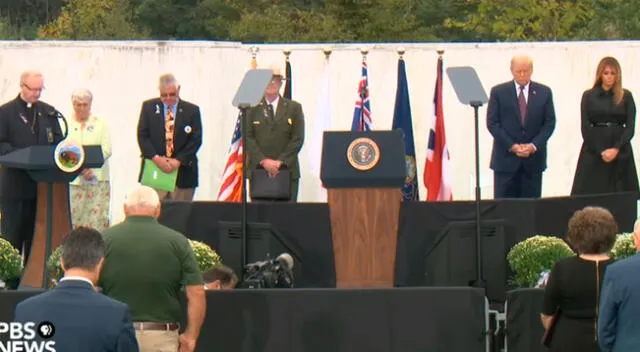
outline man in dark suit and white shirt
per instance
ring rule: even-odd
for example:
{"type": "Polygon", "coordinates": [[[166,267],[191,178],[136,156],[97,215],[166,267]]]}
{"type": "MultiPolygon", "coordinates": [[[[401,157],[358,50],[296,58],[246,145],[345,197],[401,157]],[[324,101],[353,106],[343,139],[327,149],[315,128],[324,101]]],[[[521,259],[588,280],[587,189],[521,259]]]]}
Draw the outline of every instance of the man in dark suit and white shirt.
{"type": "MultiPolygon", "coordinates": [[[[598,329],[598,340],[602,352],[617,352],[640,351],[640,278],[637,274],[640,270],[640,254],[636,254],[630,257],[612,264],[608,266],[604,274],[604,278],[600,295],[600,302],[597,325],[598,329]]],[[[640,251],[640,221],[636,221],[632,236],[637,250],[640,251]]]]}
{"type": "MultiPolygon", "coordinates": [[[[58,119],[58,111],[52,106],[39,100],[44,87],[44,79],[42,74],[35,70],[29,70],[22,73],[20,79],[20,92],[18,96],[0,107],[0,155],[4,155],[19,149],[37,145],[54,145],[61,141],[63,136],[58,119]]],[[[0,201],[2,216],[2,236],[6,239],[25,256],[25,263],[28,258],[35,228],[37,196],[37,184],[24,170],[1,167],[0,172],[0,201]]]]}
{"type": "Polygon", "coordinates": [[[173,74],[163,74],[159,80],[160,97],[147,100],[142,105],[138,125],[137,134],[138,142],[143,158],[140,173],[140,179],[142,176],[144,159],[151,159],[163,172],[170,173],[177,168],[178,172],[175,191],[171,192],[157,190],[161,200],[166,199],[192,201],[199,179],[197,153],[202,143],[202,133],[201,114],[198,106],[180,98],[180,86],[173,74]]]}
{"type": "Polygon", "coordinates": [[[531,80],[533,65],[531,58],[524,56],[514,56],[511,61],[511,70],[513,80],[495,86],[491,90],[487,111],[487,128],[494,138],[490,167],[494,172],[494,198],[537,198],[541,197],[542,181],[542,173],[546,169],[547,149],[547,142],[554,131],[556,120],[551,88],[531,80]]]}
{"type": "Polygon", "coordinates": [[[130,313],[127,305],[97,292],[94,286],[98,279],[104,260],[106,246],[101,234],[93,229],[80,227],[69,234],[64,241],[61,263],[66,274],[55,288],[39,295],[29,298],[18,304],[15,310],[15,322],[31,322],[38,324],[44,321],[53,323],[54,333],[50,340],[55,341],[55,351],[128,352],[135,352],[139,351],[130,313]]]}

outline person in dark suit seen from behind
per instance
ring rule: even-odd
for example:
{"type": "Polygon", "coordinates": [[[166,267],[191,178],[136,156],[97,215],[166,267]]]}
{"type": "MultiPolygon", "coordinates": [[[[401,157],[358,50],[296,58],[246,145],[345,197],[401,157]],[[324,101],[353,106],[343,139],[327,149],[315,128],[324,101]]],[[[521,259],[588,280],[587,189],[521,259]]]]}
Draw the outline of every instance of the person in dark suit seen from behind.
{"type": "Polygon", "coordinates": [[[260,167],[265,169],[270,177],[274,177],[283,169],[287,168],[290,172],[290,202],[297,202],[300,173],[298,155],[304,143],[304,116],[301,104],[283,97],[279,93],[285,78],[278,67],[272,65],[273,76],[271,81],[265,90],[264,96],[260,104],[248,111],[247,145],[248,157],[248,178],[252,177],[251,172],[260,167]]]}
{"type": "Polygon", "coordinates": [[[161,224],[157,220],[161,210],[161,205],[157,192],[148,186],[139,186],[127,195],[124,210],[126,217],[124,221],[105,230],[104,233],[107,249],[104,266],[100,276],[99,285],[108,296],[128,304],[131,309],[138,342],[142,352],[193,352],[206,314],[206,299],[203,279],[190,244],[185,236],[161,224]],[[180,298],[183,287],[187,302],[187,324],[183,333],[179,334],[181,320],[183,316],[180,298]]]}
{"type": "Polygon", "coordinates": [[[55,288],[23,301],[16,306],[14,320],[21,323],[32,322],[38,324],[44,321],[53,323],[54,333],[51,339],[55,344],[55,351],[127,352],[135,352],[139,351],[131,316],[127,305],[97,292],[95,286],[103,264],[105,252],[105,243],[101,233],[91,228],[80,227],[69,234],[63,241],[61,264],[65,273],[63,277],[55,288]]]}
{"type": "Polygon", "coordinates": [[[169,199],[174,200],[191,201],[199,182],[198,160],[197,155],[202,143],[202,127],[200,110],[198,106],[180,98],[180,86],[173,74],[164,74],[159,79],[159,87],[160,97],[145,101],[142,105],[137,130],[138,143],[143,157],[139,178],[142,177],[144,158],[152,161],[164,172],[169,173],[178,169],[176,188],[173,192],[157,190],[161,200],[169,199]]]}
{"type": "Polygon", "coordinates": [[[622,87],[622,74],[620,65],[614,57],[604,57],[597,66],[595,81],[593,87],[583,93],[581,104],[581,129],[583,141],[574,179],[571,195],[578,195],[601,194],[623,192],[639,192],[638,177],[631,143],[635,130],[636,107],[632,93],[622,87]]]}
{"type": "MultiPolygon", "coordinates": [[[[22,73],[20,77],[20,93],[16,98],[0,106],[0,155],[4,155],[22,148],[38,145],[55,145],[64,137],[57,117],[58,113],[54,107],[39,100],[44,89],[44,79],[42,74],[34,69],[22,73]]],[[[37,183],[31,179],[27,172],[22,170],[2,167],[0,171],[0,192],[1,230],[2,236],[24,255],[26,261],[29,255],[35,227],[36,213],[37,183]]]]}
{"type": "MultiPolygon", "coordinates": [[[[640,294],[640,276],[636,273],[640,272],[640,254],[636,254],[616,262],[609,266],[605,274],[601,292],[600,309],[598,317],[598,341],[601,352],[617,352],[640,351],[640,294]]],[[[636,220],[632,236],[637,251],[640,251],[640,220],[636,220]]]]}
{"type": "Polygon", "coordinates": [[[531,80],[533,69],[533,60],[527,56],[514,56],[511,61],[511,70],[513,80],[497,85],[491,89],[487,112],[487,127],[494,139],[490,166],[494,173],[494,198],[540,198],[542,189],[542,175],[547,166],[547,142],[555,128],[556,119],[552,93],[549,87],[531,80]]]}

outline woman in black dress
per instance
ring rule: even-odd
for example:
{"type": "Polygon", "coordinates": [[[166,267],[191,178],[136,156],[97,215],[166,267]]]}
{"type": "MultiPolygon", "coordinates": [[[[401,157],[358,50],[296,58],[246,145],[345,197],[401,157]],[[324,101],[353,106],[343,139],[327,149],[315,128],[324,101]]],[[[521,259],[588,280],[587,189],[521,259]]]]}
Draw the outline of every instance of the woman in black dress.
{"type": "Polygon", "coordinates": [[[574,179],[571,195],[600,194],[639,191],[638,179],[632,149],[630,142],[634,134],[636,113],[636,108],[632,93],[622,87],[622,78],[620,65],[614,57],[605,57],[599,63],[593,88],[588,90],[583,93],[581,105],[581,129],[583,141],[574,179]]]}
{"type": "Polygon", "coordinates": [[[601,283],[607,266],[613,262],[607,254],[614,244],[618,230],[617,224],[612,214],[607,209],[596,207],[587,207],[574,213],[568,224],[567,241],[579,255],[564,259],[557,262],[551,271],[544,294],[544,300],[541,318],[543,326],[548,330],[553,323],[553,332],[550,343],[550,351],[574,352],[595,352],[599,351],[597,339],[597,317],[601,283]]]}

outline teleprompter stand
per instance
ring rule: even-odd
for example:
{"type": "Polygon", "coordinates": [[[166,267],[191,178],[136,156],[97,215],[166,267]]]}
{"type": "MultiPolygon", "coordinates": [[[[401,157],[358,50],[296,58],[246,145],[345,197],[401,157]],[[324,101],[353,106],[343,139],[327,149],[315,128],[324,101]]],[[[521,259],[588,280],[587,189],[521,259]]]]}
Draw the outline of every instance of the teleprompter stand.
{"type": "Polygon", "coordinates": [[[237,106],[240,111],[241,137],[243,149],[242,154],[242,193],[241,232],[241,260],[243,268],[247,263],[247,189],[246,185],[247,175],[247,148],[246,144],[247,118],[247,109],[258,105],[262,98],[265,90],[273,78],[273,71],[268,69],[253,69],[247,71],[238,89],[232,102],[233,106],[237,106]]]}
{"type": "Polygon", "coordinates": [[[475,188],[476,228],[475,244],[476,254],[476,278],[468,284],[474,287],[486,288],[486,283],[483,276],[483,270],[481,222],[481,208],[480,203],[481,199],[479,153],[479,109],[483,104],[489,102],[486,93],[475,71],[472,67],[451,67],[447,69],[447,74],[455,91],[460,103],[471,106],[474,110],[475,134],[475,179],[476,183],[475,188]]]}

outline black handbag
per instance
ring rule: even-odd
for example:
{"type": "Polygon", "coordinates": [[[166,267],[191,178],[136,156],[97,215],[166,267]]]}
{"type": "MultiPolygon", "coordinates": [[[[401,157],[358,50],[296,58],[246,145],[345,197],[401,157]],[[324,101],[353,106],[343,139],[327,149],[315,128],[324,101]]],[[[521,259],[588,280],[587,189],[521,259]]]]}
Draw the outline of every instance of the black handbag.
{"type": "Polygon", "coordinates": [[[252,200],[288,201],[291,197],[291,172],[287,169],[280,169],[278,174],[274,178],[269,177],[268,172],[262,168],[258,168],[252,171],[250,183],[250,194],[252,200]]]}

